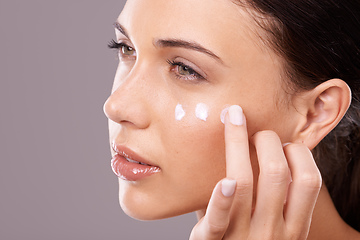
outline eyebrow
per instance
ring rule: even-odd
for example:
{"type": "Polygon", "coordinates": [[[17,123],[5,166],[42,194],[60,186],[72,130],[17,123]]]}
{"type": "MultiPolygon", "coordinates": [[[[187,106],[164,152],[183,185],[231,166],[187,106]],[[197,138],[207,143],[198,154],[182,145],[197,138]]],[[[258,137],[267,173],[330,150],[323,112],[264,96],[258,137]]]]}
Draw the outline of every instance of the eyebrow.
{"type": "Polygon", "coordinates": [[[170,47],[175,47],[189,49],[193,50],[206,54],[211,57],[222,63],[224,63],[223,62],[220,57],[216,55],[216,54],[197,43],[195,42],[187,41],[179,39],[159,39],[154,42],[154,46],[163,48],[170,47]]]}
{"type": "MultiPolygon", "coordinates": [[[[164,48],[169,47],[173,47],[189,49],[197,51],[205,54],[213,58],[223,64],[224,64],[220,57],[208,49],[195,42],[187,41],[179,39],[175,39],[171,38],[169,39],[159,39],[155,41],[154,42],[154,46],[157,47],[164,48]]],[[[129,36],[127,32],[123,26],[118,22],[116,22],[112,25],[118,30],[125,36],[129,39],[129,36]]]]}
{"type": "Polygon", "coordinates": [[[123,26],[118,22],[114,22],[116,23],[113,23],[113,26],[118,30],[125,36],[128,38],[129,38],[129,36],[127,32],[123,26]]]}

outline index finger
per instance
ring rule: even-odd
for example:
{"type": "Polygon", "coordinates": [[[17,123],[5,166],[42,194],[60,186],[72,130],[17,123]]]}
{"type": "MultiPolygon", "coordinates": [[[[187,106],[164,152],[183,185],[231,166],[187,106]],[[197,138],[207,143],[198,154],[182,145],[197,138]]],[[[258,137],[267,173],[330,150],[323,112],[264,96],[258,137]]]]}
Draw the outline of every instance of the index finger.
{"type": "Polygon", "coordinates": [[[226,173],[227,177],[235,179],[247,177],[246,178],[252,177],[252,170],[250,161],[248,136],[246,126],[246,120],[241,107],[237,105],[233,105],[227,109],[227,113],[225,119],[225,137],[226,159],[226,173]]]}
{"type": "Polygon", "coordinates": [[[253,187],[253,175],[249,151],[249,144],[246,124],[246,120],[241,107],[236,105],[230,106],[225,117],[225,137],[226,159],[226,172],[227,178],[234,179],[237,181],[233,210],[237,216],[237,220],[241,217],[248,223],[244,225],[245,228],[250,222],[252,205],[253,187]]]}

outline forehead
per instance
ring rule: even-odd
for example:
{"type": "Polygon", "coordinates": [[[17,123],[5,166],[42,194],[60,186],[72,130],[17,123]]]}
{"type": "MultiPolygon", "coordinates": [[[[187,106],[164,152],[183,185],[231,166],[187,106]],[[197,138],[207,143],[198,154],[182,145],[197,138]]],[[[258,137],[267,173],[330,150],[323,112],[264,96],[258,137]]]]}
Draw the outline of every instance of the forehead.
{"type": "Polygon", "coordinates": [[[251,16],[243,9],[230,0],[133,0],[128,0],[118,20],[129,32],[130,38],[136,38],[138,34],[140,38],[132,40],[143,39],[147,36],[154,38],[179,38],[199,42],[206,46],[210,46],[215,51],[234,51],[234,47],[238,48],[244,45],[244,49],[249,47],[248,44],[260,43],[259,38],[256,32],[257,28],[251,16]]]}

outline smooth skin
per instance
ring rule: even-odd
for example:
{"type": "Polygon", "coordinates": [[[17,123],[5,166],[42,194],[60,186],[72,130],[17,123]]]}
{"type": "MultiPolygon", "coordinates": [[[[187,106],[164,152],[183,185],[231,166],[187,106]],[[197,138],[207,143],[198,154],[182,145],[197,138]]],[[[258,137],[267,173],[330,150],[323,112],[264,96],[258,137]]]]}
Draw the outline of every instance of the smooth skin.
{"type": "Polygon", "coordinates": [[[324,185],[321,186],[321,176],[316,166],[311,153],[309,147],[316,145],[316,140],[321,140],[326,128],[339,121],[346,110],[350,100],[350,92],[345,83],[337,79],[332,79],[305,94],[303,99],[308,98],[308,127],[313,129],[309,132],[303,128],[299,133],[307,139],[299,143],[292,143],[282,144],[277,134],[272,131],[261,131],[251,136],[249,143],[246,125],[237,126],[230,123],[227,116],[225,123],[227,179],[236,179],[237,185],[235,193],[229,197],[224,196],[221,191],[221,181],[216,185],[206,211],[197,211],[199,222],[193,229],[190,238],[191,240],[200,239],[317,239],[341,240],[346,239],[353,240],[360,239],[360,234],[345,223],[338,214],[324,185]],[[247,152],[253,145],[256,149],[260,170],[258,182],[253,181],[247,152]],[[250,194],[257,185],[257,195],[250,194]],[[313,137],[309,140],[307,136],[313,137]]]}
{"type": "MultiPolygon", "coordinates": [[[[196,211],[199,217],[206,216],[194,229],[192,237],[199,239],[222,239],[221,233],[228,239],[251,238],[266,239],[264,235],[287,237],[296,236],[302,238],[307,234],[308,222],[311,216],[311,203],[316,197],[316,191],[304,194],[303,189],[319,188],[318,176],[313,176],[313,170],[308,174],[295,174],[298,169],[311,169],[311,158],[299,158],[309,149],[313,149],[338,123],[344,115],[350,103],[350,90],[341,79],[331,79],[310,91],[293,93],[287,88],[283,74],[283,60],[266,45],[259,36],[265,37],[249,13],[229,0],[129,0],[117,20],[115,40],[118,44],[119,65],[117,70],[111,95],[103,107],[109,121],[110,144],[122,144],[160,168],[160,172],[144,179],[134,182],[119,179],[119,201],[124,212],[134,218],[144,220],[165,218],[196,211]],[[241,106],[246,114],[246,125],[238,126],[236,131],[228,131],[229,123],[224,127],[219,118],[220,113],[228,104],[241,106]],[[224,177],[237,180],[236,191],[233,196],[224,200],[217,190],[211,195],[215,186],[224,177]],[[191,113],[200,101],[210,106],[208,120],[204,122],[191,113]],[[174,118],[174,109],[180,102],[188,113],[180,122],[174,118]],[[292,220],[298,218],[303,221],[304,226],[290,229],[292,220]],[[306,197],[302,210],[290,206],[299,206],[295,196],[306,197]],[[286,216],[282,210],[288,188],[289,195],[285,209],[286,216]],[[290,170],[294,182],[287,188],[290,170]],[[225,214],[227,210],[229,221],[220,221],[225,214]],[[299,187],[303,181],[312,187],[299,187]],[[283,148],[281,143],[293,143],[283,148]],[[217,224],[222,230],[212,230],[217,224]],[[231,203],[231,208],[223,206],[231,203]],[[283,215],[285,220],[279,222],[283,215]]],[[[335,211],[325,187],[321,187],[308,239],[330,239],[347,228],[335,211]]]]}
{"type": "Polygon", "coordinates": [[[272,131],[264,131],[258,132],[249,139],[256,148],[258,155],[260,170],[259,179],[257,187],[257,197],[254,201],[253,186],[253,176],[249,156],[249,144],[245,117],[241,111],[235,111],[237,106],[231,106],[230,114],[226,114],[225,130],[227,177],[219,182],[214,189],[206,211],[197,211],[199,221],[191,233],[190,240],[249,239],[275,239],[279,240],[284,239],[360,239],[360,234],[345,224],[338,214],[327,192],[326,187],[322,186],[321,175],[309,149],[304,143],[290,143],[282,144],[277,134],[272,131]],[[222,194],[222,181],[236,180],[236,188],[231,196],[222,194]],[[244,124],[239,126],[233,124],[228,120],[231,114],[239,114],[244,120],[244,124]],[[309,235],[310,225],[312,230],[309,235]],[[317,203],[315,214],[314,209],[317,203]]]}
{"type": "MultiPolygon", "coordinates": [[[[249,145],[246,124],[238,126],[231,123],[228,116],[225,121],[226,160],[227,170],[227,179],[236,179],[237,187],[235,193],[229,197],[223,195],[221,191],[221,182],[218,183],[214,190],[205,216],[198,215],[201,219],[193,229],[190,239],[269,239],[306,239],[309,231],[311,217],[321,185],[321,176],[309,150],[304,144],[287,144],[283,147],[277,134],[271,131],[263,131],[257,133],[250,139],[257,149],[260,169],[259,179],[258,183],[256,204],[253,208],[253,177],[249,154],[249,145]],[[234,217],[238,225],[234,226],[233,221],[234,217]]],[[[230,114],[238,114],[245,120],[241,110],[234,105],[229,110],[230,114]]]]}

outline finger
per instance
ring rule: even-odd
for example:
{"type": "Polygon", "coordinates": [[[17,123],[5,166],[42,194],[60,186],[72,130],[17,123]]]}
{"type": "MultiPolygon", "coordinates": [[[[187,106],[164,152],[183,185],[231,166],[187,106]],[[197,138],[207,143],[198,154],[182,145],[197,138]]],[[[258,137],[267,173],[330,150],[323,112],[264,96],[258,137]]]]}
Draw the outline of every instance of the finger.
{"type": "Polygon", "coordinates": [[[290,173],[286,158],[284,153],[282,144],[277,134],[272,131],[262,131],[255,134],[252,140],[253,140],[256,149],[260,171],[257,188],[257,192],[256,207],[253,215],[254,219],[261,219],[262,224],[265,221],[269,227],[273,227],[272,224],[279,224],[283,219],[283,210],[290,178],[290,173]]]}
{"type": "Polygon", "coordinates": [[[236,180],[224,179],[218,183],[214,189],[205,215],[203,219],[195,226],[190,236],[190,240],[195,240],[199,239],[204,240],[217,240],[221,239],[226,231],[229,224],[230,218],[230,211],[234,197],[234,194],[236,186],[236,180]]]}
{"type": "Polygon", "coordinates": [[[252,205],[253,189],[253,175],[249,152],[249,144],[245,117],[240,106],[234,105],[229,108],[225,118],[225,137],[226,159],[226,174],[228,178],[236,179],[237,183],[237,188],[236,190],[232,213],[235,217],[235,225],[247,228],[250,223],[252,205]]]}
{"type": "Polygon", "coordinates": [[[304,144],[290,144],[283,148],[289,164],[292,177],[292,182],[290,185],[288,196],[286,209],[284,215],[286,223],[289,228],[300,228],[297,226],[303,226],[307,228],[305,232],[303,228],[298,230],[308,233],[308,232],[312,214],[321,186],[322,181],[321,179],[321,175],[310,151],[304,144]]]}

